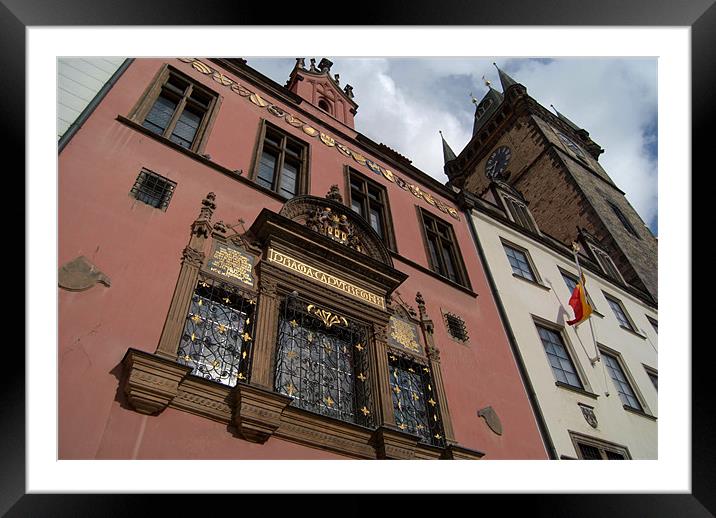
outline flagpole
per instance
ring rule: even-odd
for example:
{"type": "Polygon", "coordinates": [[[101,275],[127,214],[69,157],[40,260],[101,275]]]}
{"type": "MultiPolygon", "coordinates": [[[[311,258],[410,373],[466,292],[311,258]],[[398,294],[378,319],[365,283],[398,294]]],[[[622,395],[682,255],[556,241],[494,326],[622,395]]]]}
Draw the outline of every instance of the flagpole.
{"type": "MultiPolygon", "coordinates": [[[[572,247],[577,268],[578,272],[579,280],[584,291],[585,300],[587,300],[588,294],[586,287],[586,280],[582,271],[581,266],[579,262],[578,256],[579,246],[577,242],[573,242],[572,247]]],[[[601,359],[600,357],[599,350],[596,344],[596,337],[593,325],[591,318],[588,318],[591,332],[593,339],[595,350],[596,355],[594,360],[590,359],[591,364],[593,365],[601,359]]]]}
{"type": "MultiPolygon", "coordinates": [[[[594,360],[590,359],[591,364],[594,368],[595,363],[598,362],[602,363],[602,367],[604,380],[605,396],[609,397],[609,392],[606,377],[606,368],[601,360],[601,356],[597,345],[595,332],[591,318],[588,318],[591,332],[595,349],[596,356],[594,360]]],[[[581,269],[578,258],[579,244],[573,241],[572,246],[579,277],[579,280],[584,291],[585,301],[589,295],[586,288],[586,280],[581,269]]]]}

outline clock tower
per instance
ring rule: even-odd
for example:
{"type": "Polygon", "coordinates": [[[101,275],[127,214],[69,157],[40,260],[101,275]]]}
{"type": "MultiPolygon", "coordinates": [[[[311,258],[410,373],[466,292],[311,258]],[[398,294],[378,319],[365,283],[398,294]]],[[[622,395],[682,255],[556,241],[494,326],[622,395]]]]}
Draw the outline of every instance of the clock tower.
{"type": "Polygon", "coordinates": [[[445,169],[450,185],[480,196],[486,193],[493,181],[507,183],[524,197],[540,231],[568,244],[577,239],[588,240],[590,251],[600,265],[597,255],[607,254],[617,269],[605,268],[605,273],[617,282],[629,285],[657,300],[657,240],[598,161],[603,149],[581,128],[559,112],[546,109],[529,95],[526,88],[498,68],[502,92],[498,92],[487,81],[488,91],[480,101],[472,99],[476,106],[472,139],[454,159],[446,161],[445,169]]]}

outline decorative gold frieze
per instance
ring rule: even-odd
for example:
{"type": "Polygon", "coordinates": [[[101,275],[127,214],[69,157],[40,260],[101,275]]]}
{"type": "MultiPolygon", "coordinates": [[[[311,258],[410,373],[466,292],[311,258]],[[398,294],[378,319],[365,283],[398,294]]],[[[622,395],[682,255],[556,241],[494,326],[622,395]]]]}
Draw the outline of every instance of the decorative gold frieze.
{"type": "Polygon", "coordinates": [[[285,121],[292,126],[301,128],[306,135],[319,138],[324,145],[332,147],[345,156],[352,157],[355,162],[365,167],[375,174],[380,174],[388,181],[416,197],[435,207],[444,213],[459,221],[460,217],[459,212],[453,207],[446,204],[431,194],[424,191],[418,186],[409,183],[393,172],[368,159],[363,155],[349,148],[332,137],[320,131],[293,115],[260,97],[257,93],[251,91],[237,82],[195,58],[179,58],[180,61],[187,63],[200,73],[211,76],[215,81],[241,96],[248,99],[256,106],[261,109],[265,108],[274,116],[285,121]]]}
{"type": "Polygon", "coordinates": [[[292,271],[314,280],[329,287],[350,295],[374,306],[385,309],[385,302],[384,297],[361,288],[353,284],[338,278],[323,271],[293,258],[270,247],[267,256],[268,261],[274,263],[278,264],[292,271]]]}
{"type": "Polygon", "coordinates": [[[314,304],[309,304],[307,307],[307,311],[321,319],[326,327],[329,328],[337,324],[345,326],[348,326],[348,322],[345,317],[339,316],[329,311],[322,309],[317,308],[314,304]]]}

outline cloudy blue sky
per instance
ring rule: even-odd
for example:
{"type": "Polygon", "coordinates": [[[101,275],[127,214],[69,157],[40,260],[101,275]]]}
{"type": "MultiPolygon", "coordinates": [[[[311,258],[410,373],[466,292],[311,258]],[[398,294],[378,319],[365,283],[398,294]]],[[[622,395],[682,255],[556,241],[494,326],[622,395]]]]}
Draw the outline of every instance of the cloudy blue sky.
{"type": "MultiPolygon", "coordinates": [[[[442,149],[438,130],[442,130],[445,137],[457,154],[471,138],[474,107],[470,100],[470,92],[480,100],[486,91],[483,75],[500,89],[494,61],[515,79],[527,87],[529,94],[546,107],[552,104],[573,122],[589,131],[590,136],[606,150],[600,157],[601,163],[654,234],[658,234],[657,190],[657,59],[603,58],[536,59],[483,58],[332,58],[332,73],[340,73],[341,85],[352,84],[359,108],[356,118],[356,129],[375,141],[382,142],[411,159],[418,168],[442,182],[448,181],[442,170],[442,149]]],[[[295,62],[294,58],[246,58],[249,65],[281,84],[285,83],[295,62]]],[[[318,63],[322,56],[304,56],[314,57],[318,63]]]]}

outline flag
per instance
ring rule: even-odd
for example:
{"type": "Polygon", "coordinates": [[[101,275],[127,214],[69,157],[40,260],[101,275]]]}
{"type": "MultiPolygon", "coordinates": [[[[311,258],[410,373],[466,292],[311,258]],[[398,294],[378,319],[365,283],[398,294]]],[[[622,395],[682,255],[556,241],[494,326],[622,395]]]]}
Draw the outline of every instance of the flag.
{"type": "Polygon", "coordinates": [[[586,293],[584,289],[585,279],[583,274],[581,280],[576,285],[569,301],[569,304],[573,309],[575,316],[574,320],[567,321],[567,325],[573,325],[581,323],[589,317],[593,310],[589,304],[586,297],[586,293]]]}

